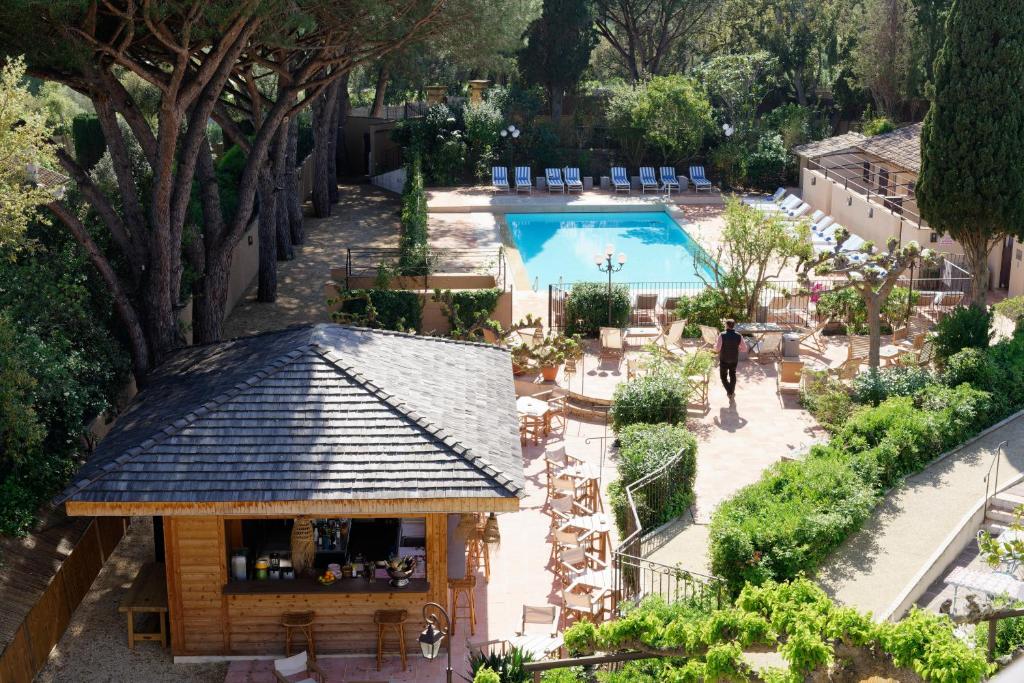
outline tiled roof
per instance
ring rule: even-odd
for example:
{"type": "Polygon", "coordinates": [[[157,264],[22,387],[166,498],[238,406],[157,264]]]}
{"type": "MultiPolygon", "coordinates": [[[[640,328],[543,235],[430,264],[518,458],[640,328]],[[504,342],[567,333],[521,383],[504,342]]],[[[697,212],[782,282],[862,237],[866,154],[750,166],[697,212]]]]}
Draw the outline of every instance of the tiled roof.
{"type": "Polygon", "coordinates": [[[794,147],[793,152],[798,155],[810,158],[815,158],[854,148],[861,142],[866,139],[861,133],[852,131],[840,135],[821,140],[808,143],[794,147]]]}
{"type": "Polygon", "coordinates": [[[910,171],[919,172],[921,161],[921,145],[920,141],[922,124],[916,123],[890,132],[870,137],[857,145],[860,150],[890,162],[910,171]]]}
{"type": "Polygon", "coordinates": [[[64,495],[70,500],[97,502],[218,502],[433,498],[511,498],[521,495],[524,484],[510,357],[506,351],[492,346],[326,324],[298,328],[183,350],[158,369],[129,409],[122,415],[64,495]]]}

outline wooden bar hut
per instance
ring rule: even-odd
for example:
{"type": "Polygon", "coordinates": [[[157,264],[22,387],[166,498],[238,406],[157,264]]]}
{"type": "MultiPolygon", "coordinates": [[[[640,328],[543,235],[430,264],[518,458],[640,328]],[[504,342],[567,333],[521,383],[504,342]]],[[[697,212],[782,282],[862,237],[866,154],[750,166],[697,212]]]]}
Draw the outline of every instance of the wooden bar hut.
{"type": "Polygon", "coordinates": [[[196,657],[282,654],[284,647],[283,613],[312,610],[317,653],[373,652],[376,645],[375,610],[407,610],[406,639],[412,649],[421,627],[421,607],[430,601],[446,604],[450,553],[453,577],[465,571],[460,547],[449,548],[449,532],[460,513],[517,511],[524,484],[509,353],[497,347],[335,325],[315,325],[181,350],[156,371],[63,496],[69,515],[153,515],[158,558],[165,564],[171,642],[176,662],[196,657]],[[393,587],[376,562],[396,557],[417,556],[417,568],[405,587],[393,587]],[[293,535],[312,563],[315,574],[301,575],[302,557],[293,557],[293,535]],[[328,587],[316,580],[332,564],[344,575],[328,587]]]}

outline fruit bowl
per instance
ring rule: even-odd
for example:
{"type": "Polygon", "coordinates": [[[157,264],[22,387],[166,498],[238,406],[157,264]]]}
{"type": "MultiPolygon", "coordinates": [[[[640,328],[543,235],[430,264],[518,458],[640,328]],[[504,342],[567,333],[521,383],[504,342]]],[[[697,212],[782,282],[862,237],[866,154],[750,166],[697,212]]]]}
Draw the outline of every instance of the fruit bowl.
{"type": "Polygon", "coordinates": [[[415,568],[416,562],[416,558],[412,556],[396,560],[392,560],[387,563],[387,572],[390,579],[390,585],[396,588],[401,588],[407,586],[415,568]]]}

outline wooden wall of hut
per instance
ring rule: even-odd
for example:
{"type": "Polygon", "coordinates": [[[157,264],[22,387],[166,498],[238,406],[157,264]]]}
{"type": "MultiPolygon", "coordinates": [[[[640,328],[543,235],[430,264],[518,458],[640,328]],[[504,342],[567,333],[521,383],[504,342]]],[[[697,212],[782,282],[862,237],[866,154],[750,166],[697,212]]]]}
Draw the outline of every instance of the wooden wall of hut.
{"type": "MultiPolygon", "coordinates": [[[[292,593],[283,589],[280,593],[224,594],[224,587],[228,579],[228,544],[224,517],[165,517],[165,543],[172,644],[174,656],[259,655],[280,655],[284,649],[284,630],[280,625],[282,614],[291,611],[314,611],[316,651],[321,654],[348,653],[372,653],[376,651],[376,627],[373,622],[374,611],[400,609],[408,611],[405,633],[409,652],[418,652],[417,638],[423,627],[422,608],[428,601],[447,605],[447,516],[443,514],[426,515],[427,593],[398,589],[389,592],[347,593],[341,589],[320,593],[292,593]]],[[[288,582],[280,581],[282,589],[287,588],[288,582]]],[[[304,646],[298,636],[299,649],[304,646]]]]}

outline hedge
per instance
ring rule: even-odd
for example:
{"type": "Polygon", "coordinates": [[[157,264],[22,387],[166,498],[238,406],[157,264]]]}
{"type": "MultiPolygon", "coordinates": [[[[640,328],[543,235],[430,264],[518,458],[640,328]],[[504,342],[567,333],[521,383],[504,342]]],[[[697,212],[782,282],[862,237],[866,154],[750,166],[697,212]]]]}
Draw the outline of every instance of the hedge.
{"type": "Polygon", "coordinates": [[[654,471],[679,454],[680,460],[661,478],[667,489],[665,499],[655,505],[649,503],[643,490],[636,491],[634,501],[643,528],[652,528],[676,518],[692,505],[694,498],[693,488],[696,472],[697,441],[685,427],[666,424],[635,424],[623,428],[619,434],[618,465],[619,479],[609,486],[611,506],[621,537],[626,535],[629,507],[625,492],[626,487],[654,471]]]}
{"type": "Polygon", "coordinates": [[[612,404],[609,413],[613,429],[617,432],[629,425],[640,423],[654,424],[663,422],[673,424],[685,421],[691,391],[682,375],[668,371],[655,371],[638,377],[628,382],[618,384],[614,390],[612,404]]]}
{"type": "Polygon", "coordinates": [[[813,447],[805,460],[778,464],[767,471],[758,482],[746,487],[715,510],[710,529],[712,570],[736,592],[747,582],[759,583],[769,579],[784,581],[816,570],[823,560],[866,520],[881,497],[905,476],[919,471],[940,454],[951,449],[1024,404],[1024,338],[1018,337],[988,349],[988,359],[997,369],[998,381],[985,392],[966,382],[951,386],[932,381],[911,396],[891,396],[876,406],[861,406],[841,425],[834,425],[835,433],[827,445],[813,447]]]}
{"type": "Polygon", "coordinates": [[[89,170],[102,158],[106,151],[106,142],[102,127],[97,117],[92,114],[78,114],[72,120],[71,132],[75,151],[75,159],[83,169],[89,170]]]}
{"type": "MultiPolygon", "coordinates": [[[[584,336],[593,336],[598,334],[600,327],[609,326],[609,300],[607,284],[590,282],[574,284],[564,304],[565,333],[570,336],[577,334],[584,336]]],[[[630,302],[629,289],[625,284],[612,285],[611,300],[612,305],[610,327],[626,327],[630,313],[630,302]]]]}
{"type": "Polygon", "coordinates": [[[420,330],[422,323],[423,300],[418,293],[403,290],[365,289],[345,291],[338,299],[327,302],[340,304],[339,310],[331,315],[335,322],[355,324],[375,328],[399,331],[420,330]]]}

